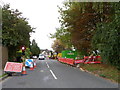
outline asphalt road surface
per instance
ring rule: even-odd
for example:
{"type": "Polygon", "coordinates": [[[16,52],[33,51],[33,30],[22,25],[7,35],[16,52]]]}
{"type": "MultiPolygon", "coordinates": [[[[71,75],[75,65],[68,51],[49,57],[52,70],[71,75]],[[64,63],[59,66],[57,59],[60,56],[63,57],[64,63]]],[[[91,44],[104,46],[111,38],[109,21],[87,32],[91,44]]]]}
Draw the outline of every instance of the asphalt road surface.
{"type": "Polygon", "coordinates": [[[116,83],[110,82],[112,81],[106,80],[104,79],[93,75],[86,72],[82,71],[78,68],[69,66],[70,65],[63,64],[59,62],[56,60],[37,60],[37,68],[32,71],[28,68],[26,69],[27,73],[27,75],[20,76],[19,74],[14,75],[10,77],[9,77],[2,82],[2,88],[118,88],[118,84],[116,83]]]}

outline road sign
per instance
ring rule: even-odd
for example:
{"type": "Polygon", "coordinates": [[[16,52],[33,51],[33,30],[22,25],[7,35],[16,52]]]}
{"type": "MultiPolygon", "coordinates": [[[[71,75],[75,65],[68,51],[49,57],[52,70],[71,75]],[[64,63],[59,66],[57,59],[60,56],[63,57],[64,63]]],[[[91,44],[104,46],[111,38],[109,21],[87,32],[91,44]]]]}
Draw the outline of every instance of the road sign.
{"type": "Polygon", "coordinates": [[[26,59],[25,64],[25,66],[29,66],[30,67],[31,66],[31,62],[33,62],[33,59],[26,59]]]}
{"type": "Polygon", "coordinates": [[[11,62],[7,62],[5,66],[4,71],[15,72],[22,72],[23,63],[19,63],[11,62]]]}

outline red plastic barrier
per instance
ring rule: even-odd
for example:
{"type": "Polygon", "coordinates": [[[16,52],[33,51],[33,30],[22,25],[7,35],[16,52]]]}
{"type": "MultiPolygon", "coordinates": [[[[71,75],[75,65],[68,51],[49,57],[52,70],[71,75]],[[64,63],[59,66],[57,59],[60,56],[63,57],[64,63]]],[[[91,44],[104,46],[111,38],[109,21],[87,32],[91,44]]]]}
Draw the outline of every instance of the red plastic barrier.
{"type": "Polygon", "coordinates": [[[93,58],[101,58],[101,56],[85,56],[84,59],[93,58]]]}
{"type": "Polygon", "coordinates": [[[75,60],[72,60],[72,65],[74,65],[75,60]]]}
{"type": "Polygon", "coordinates": [[[67,59],[65,57],[63,62],[66,63],[67,59]]]}
{"type": "Polygon", "coordinates": [[[63,62],[63,61],[62,57],[60,61],[63,62]]]}
{"type": "Polygon", "coordinates": [[[89,57],[90,56],[85,56],[84,59],[88,59],[89,57]]]}
{"type": "Polygon", "coordinates": [[[93,55],[93,59],[96,59],[98,57],[94,56],[93,55]]]}
{"type": "Polygon", "coordinates": [[[62,62],[72,65],[80,63],[88,64],[93,63],[98,63],[98,64],[102,62],[100,61],[93,61],[96,60],[98,58],[102,58],[99,56],[85,56],[84,59],[79,60],[75,60],[70,58],[61,58],[57,59],[61,62],[62,62]]]}
{"type": "Polygon", "coordinates": [[[58,61],[66,63],[72,65],[74,64],[74,59],[66,58],[59,58],[58,61]]]}
{"type": "Polygon", "coordinates": [[[92,64],[92,63],[96,64],[100,64],[102,62],[98,61],[92,61],[90,62],[84,62],[84,64],[92,64]]]}
{"type": "Polygon", "coordinates": [[[79,60],[75,60],[75,64],[82,63],[84,63],[85,60],[83,59],[79,60]]]}
{"type": "Polygon", "coordinates": [[[58,58],[58,61],[61,61],[61,58],[58,58]]]}
{"type": "Polygon", "coordinates": [[[69,65],[70,64],[71,65],[72,60],[71,59],[67,59],[69,65]]]}
{"type": "Polygon", "coordinates": [[[65,61],[63,60],[65,59],[61,58],[61,62],[65,61]]]}
{"type": "Polygon", "coordinates": [[[66,59],[62,58],[62,62],[66,61],[64,60],[66,59]]]}
{"type": "Polygon", "coordinates": [[[69,63],[67,57],[65,61],[63,62],[68,64],[69,63]]]}
{"type": "Polygon", "coordinates": [[[71,65],[74,65],[74,61],[76,60],[72,59],[71,65]]]}
{"type": "Polygon", "coordinates": [[[67,64],[73,65],[74,63],[74,59],[68,59],[69,63],[67,64]]]}
{"type": "Polygon", "coordinates": [[[101,56],[96,56],[96,58],[101,58],[101,56]]]}

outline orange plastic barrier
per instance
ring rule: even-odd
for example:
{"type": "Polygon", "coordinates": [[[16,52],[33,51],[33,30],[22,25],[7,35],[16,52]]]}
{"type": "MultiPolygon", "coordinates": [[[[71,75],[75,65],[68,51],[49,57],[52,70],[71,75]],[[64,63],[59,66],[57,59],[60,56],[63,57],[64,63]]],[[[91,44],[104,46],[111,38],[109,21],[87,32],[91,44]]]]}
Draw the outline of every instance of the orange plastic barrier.
{"type": "Polygon", "coordinates": [[[102,58],[99,56],[85,56],[84,59],[79,60],[75,60],[70,58],[61,58],[57,59],[61,62],[62,62],[72,65],[80,63],[88,64],[93,63],[101,63],[101,61],[94,61],[98,58],[102,58]]]}
{"type": "Polygon", "coordinates": [[[66,63],[72,65],[74,65],[74,61],[76,61],[74,59],[66,58],[59,58],[58,61],[66,63]]]}

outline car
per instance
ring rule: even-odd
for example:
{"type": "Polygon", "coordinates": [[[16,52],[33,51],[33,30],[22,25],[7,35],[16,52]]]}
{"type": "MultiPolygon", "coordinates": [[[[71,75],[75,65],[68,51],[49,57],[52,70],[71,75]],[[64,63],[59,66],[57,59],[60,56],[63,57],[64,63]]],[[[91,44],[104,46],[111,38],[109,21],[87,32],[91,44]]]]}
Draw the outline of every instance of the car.
{"type": "Polygon", "coordinates": [[[39,55],[39,60],[45,60],[45,56],[43,55],[39,55]]]}
{"type": "Polygon", "coordinates": [[[34,56],[31,58],[36,59],[37,59],[37,56],[34,56]]]}

